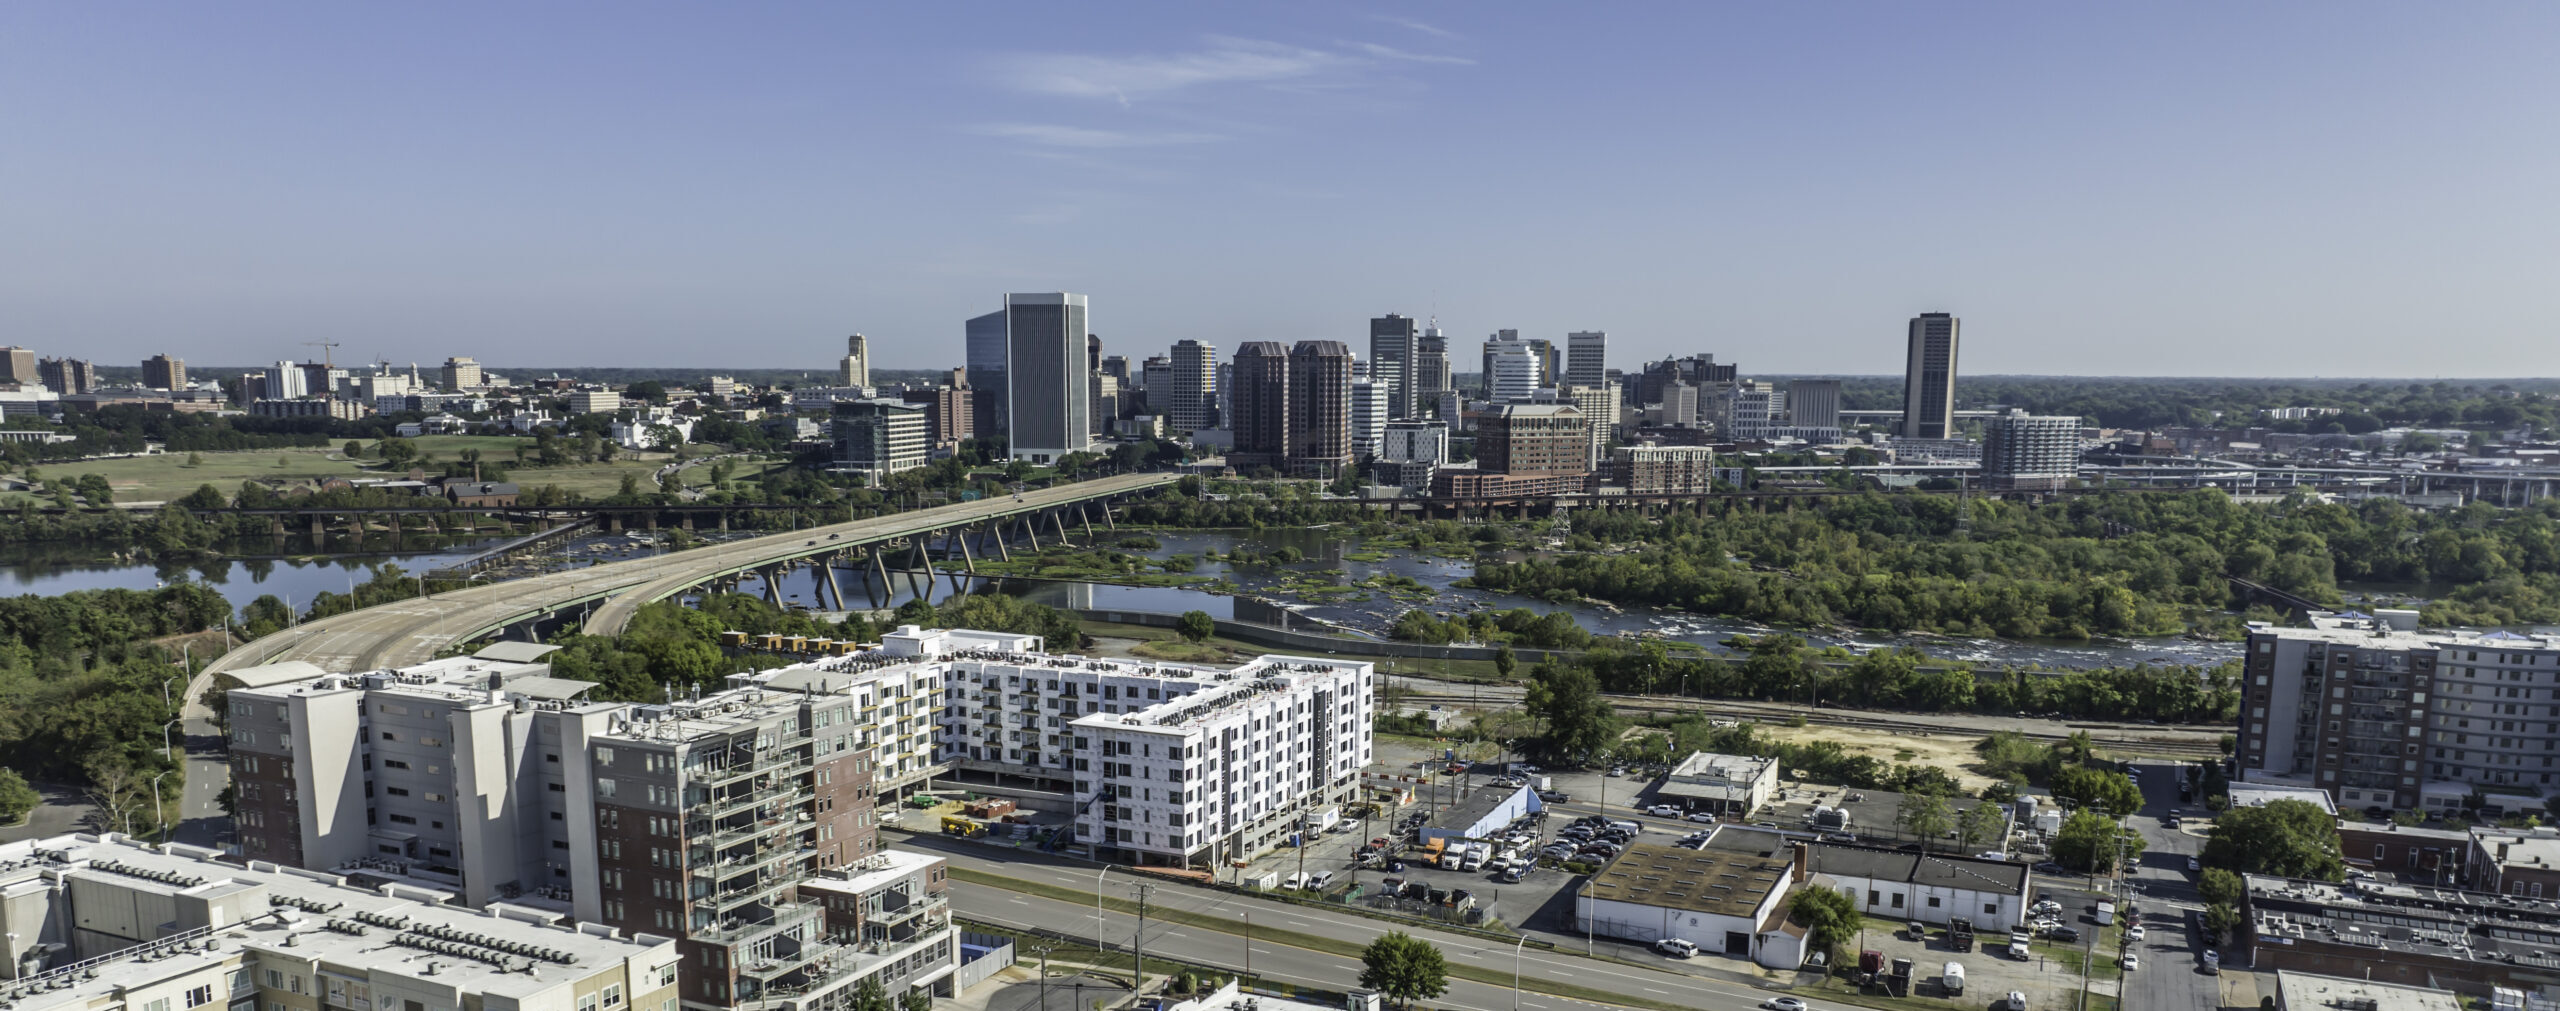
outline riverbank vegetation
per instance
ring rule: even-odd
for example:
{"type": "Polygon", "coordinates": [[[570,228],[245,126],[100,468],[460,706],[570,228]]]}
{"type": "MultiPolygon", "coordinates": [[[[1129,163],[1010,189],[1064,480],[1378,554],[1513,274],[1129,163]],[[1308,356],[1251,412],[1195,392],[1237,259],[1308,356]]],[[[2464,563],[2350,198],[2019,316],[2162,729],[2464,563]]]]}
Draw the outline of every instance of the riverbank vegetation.
{"type": "Polygon", "coordinates": [[[151,591],[90,590],[45,597],[0,598],[0,765],[33,780],[79,785],[100,805],[110,823],[121,831],[128,813],[137,831],[157,825],[150,791],[152,778],[177,767],[164,747],[163,726],[174,718],[188,672],[177,655],[152,640],[228,626],[230,606],[211,588],[186,581],[151,591]]]}

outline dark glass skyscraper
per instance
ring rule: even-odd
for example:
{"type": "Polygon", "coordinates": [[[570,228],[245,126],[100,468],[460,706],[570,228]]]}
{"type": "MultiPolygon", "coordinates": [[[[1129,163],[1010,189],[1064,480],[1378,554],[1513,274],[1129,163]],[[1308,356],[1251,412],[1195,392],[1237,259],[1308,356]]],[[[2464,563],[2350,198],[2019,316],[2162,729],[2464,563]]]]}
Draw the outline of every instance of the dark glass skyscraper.
{"type": "Polygon", "coordinates": [[[1953,390],[1957,367],[1960,321],[1949,313],[1924,313],[1909,322],[1903,425],[1898,433],[1906,438],[1943,439],[1952,438],[1954,409],[1953,390]]]}
{"type": "Polygon", "coordinates": [[[1371,320],[1369,340],[1369,374],[1371,379],[1385,384],[1388,390],[1389,418],[1403,418],[1413,416],[1416,397],[1415,369],[1416,329],[1415,320],[1391,313],[1371,320]]]}
{"type": "Polygon", "coordinates": [[[1006,377],[1008,351],[1006,313],[999,311],[969,319],[966,323],[966,370],[972,391],[973,428],[977,432],[991,435],[1004,433],[1009,420],[1006,377]]]}

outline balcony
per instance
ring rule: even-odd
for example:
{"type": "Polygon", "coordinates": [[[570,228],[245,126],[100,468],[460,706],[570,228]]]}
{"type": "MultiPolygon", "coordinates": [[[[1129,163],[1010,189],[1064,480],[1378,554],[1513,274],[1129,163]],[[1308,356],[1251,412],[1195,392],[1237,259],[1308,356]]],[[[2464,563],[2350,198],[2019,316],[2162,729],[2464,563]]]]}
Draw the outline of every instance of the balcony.
{"type": "Polygon", "coordinates": [[[747,944],[796,926],[816,924],[824,913],[816,904],[796,903],[784,906],[759,918],[740,916],[722,921],[711,928],[689,932],[688,938],[706,943],[733,946],[747,944]]]}
{"type": "Polygon", "coordinates": [[[834,945],[808,965],[798,979],[773,983],[753,993],[742,992],[728,1006],[739,1011],[810,1011],[849,1004],[849,995],[842,991],[847,984],[911,954],[923,946],[948,943],[950,932],[947,927],[920,935],[906,943],[866,941],[853,945],[834,945]]]}

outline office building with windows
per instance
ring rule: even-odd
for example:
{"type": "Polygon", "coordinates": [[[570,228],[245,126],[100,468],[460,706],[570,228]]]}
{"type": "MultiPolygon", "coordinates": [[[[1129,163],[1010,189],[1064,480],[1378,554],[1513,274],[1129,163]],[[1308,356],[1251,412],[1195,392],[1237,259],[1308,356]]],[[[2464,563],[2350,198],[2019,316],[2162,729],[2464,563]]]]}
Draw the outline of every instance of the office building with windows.
{"type": "Polygon", "coordinates": [[[1447,336],[1436,326],[1436,319],[1422,330],[1416,341],[1413,362],[1410,371],[1413,377],[1414,393],[1413,410],[1416,416],[1436,413],[1442,396],[1452,391],[1453,387],[1447,336]]]}
{"type": "Polygon", "coordinates": [[[119,835],[64,835],[0,844],[0,957],[11,1006],[22,1011],[243,1011],[323,1008],[338,1011],[680,1011],[679,943],[672,934],[572,924],[542,901],[473,908],[447,904],[450,894],[361,871],[333,874],[290,869],[265,861],[233,862],[217,851],[188,845],[148,846],[119,835]]]}
{"type": "Polygon", "coordinates": [[[1840,380],[1799,379],[1789,383],[1786,393],[1786,408],[1789,426],[1809,441],[1835,441],[1841,438],[1840,411],[1842,385],[1840,380]]]}
{"type": "Polygon", "coordinates": [[[1903,422],[1898,434],[1913,439],[1947,439],[1956,437],[1953,389],[1957,373],[1960,321],[1949,313],[1926,313],[1911,319],[1908,328],[1903,422]]]}
{"type": "Polygon", "coordinates": [[[974,430],[997,435],[1005,431],[1009,408],[1006,379],[1007,345],[1006,312],[1001,310],[967,320],[965,324],[965,366],[973,393],[974,430]]]}
{"type": "Polygon", "coordinates": [[[1580,331],[1567,334],[1563,381],[1579,386],[1594,387],[1603,385],[1607,379],[1606,352],[1607,333],[1600,331],[1580,331]]]}
{"type": "Polygon", "coordinates": [[[58,394],[75,395],[95,393],[100,388],[94,363],[85,360],[64,358],[43,358],[38,365],[38,373],[43,385],[58,394]]]}
{"type": "Polygon", "coordinates": [[[1353,379],[1350,398],[1351,424],[1351,455],[1355,460],[1377,456],[1382,445],[1390,411],[1390,394],[1387,382],[1373,378],[1353,379]]]}
{"type": "Polygon", "coordinates": [[[1499,402],[1527,401],[1541,387],[1547,385],[1543,351],[1533,342],[1497,338],[1487,342],[1484,355],[1485,379],[1490,399],[1499,402]]]}
{"type": "Polygon", "coordinates": [[[1370,320],[1368,369],[1371,378],[1380,381],[1389,399],[1388,409],[1390,418],[1403,418],[1413,415],[1416,394],[1416,379],[1417,328],[1414,320],[1391,313],[1370,320]]]}
{"type": "Polygon", "coordinates": [[[876,398],[835,402],[832,406],[832,435],[836,446],[834,469],[866,475],[875,483],[889,475],[927,465],[934,440],[928,405],[876,398]]]}
{"type": "Polygon", "coordinates": [[[2081,454],[2081,419],[2076,416],[2038,416],[2014,409],[1989,419],[1985,423],[1981,467],[1985,484],[1994,488],[2029,490],[2052,490],[2066,487],[2077,478],[2081,454]]]}
{"type": "Polygon", "coordinates": [[[1151,387],[1149,391],[1150,409],[1166,416],[1171,427],[1186,432],[1220,427],[1217,409],[1219,387],[1215,345],[1186,338],[1173,344],[1171,351],[1166,390],[1161,393],[1151,387]]]}
{"type": "Polygon", "coordinates": [[[442,388],[449,392],[485,389],[487,385],[482,367],[473,357],[450,356],[441,367],[440,377],[442,388]]]}
{"type": "Polygon", "coordinates": [[[41,383],[36,353],[31,349],[14,346],[0,348],[0,382],[13,383],[23,385],[36,385],[41,383]]]}
{"type": "Polygon", "coordinates": [[[1007,418],[1011,458],[1049,465],[1068,454],[1091,448],[1091,375],[1095,364],[1089,346],[1087,297],[1068,293],[1017,293],[1005,297],[1007,418]]]}
{"type": "Polygon", "coordinates": [[[1226,386],[1232,401],[1224,419],[1233,433],[1234,445],[1227,459],[1242,474],[1265,466],[1278,471],[1286,465],[1289,407],[1289,357],[1285,346],[1275,341],[1250,341],[1240,346],[1233,361],[1232,381],[1226,386]]]}
{"type": "Polygon", "coordinates": [[[852,388],[867,388],[871,386],[866,337],[858,333],[847,338],[847,355],[840,359],[836,386],[852,388]]]}
{"type": "Polygon", "coordinates": [[[1288,373],[1285,472],[1293,477],[1336,478],[1357,461],[1353,436],[1353,356],[1348,346],[1340,341],[1301,340],[1288,356],[1288,373]]]}

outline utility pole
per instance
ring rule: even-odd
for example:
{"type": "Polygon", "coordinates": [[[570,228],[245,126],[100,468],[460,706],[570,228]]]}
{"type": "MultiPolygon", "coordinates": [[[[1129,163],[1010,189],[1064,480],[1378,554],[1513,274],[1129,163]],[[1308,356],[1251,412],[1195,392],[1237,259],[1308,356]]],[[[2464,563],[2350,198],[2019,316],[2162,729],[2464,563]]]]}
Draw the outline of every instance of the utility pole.
{"type": "Polygon", "coordinates": [[[1046,987],[1048,976],[1047,966],[1048,958],[1053,946],[1044,944],[1032,949],[1040,956],[1039,989],[1040,1011],[1047,1011],[1046,1004],[1046,987]]]}
{"type": "Polygon", "coordinates": [[[1137,924],[1132,940],[1133,960],[1133,977],[1132,996],[1137,996],[1143,993],[1143,936],[1147,899],[1152,889],[1151,884],[1141,882],[1136,886],[1137,924]]]}

